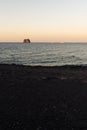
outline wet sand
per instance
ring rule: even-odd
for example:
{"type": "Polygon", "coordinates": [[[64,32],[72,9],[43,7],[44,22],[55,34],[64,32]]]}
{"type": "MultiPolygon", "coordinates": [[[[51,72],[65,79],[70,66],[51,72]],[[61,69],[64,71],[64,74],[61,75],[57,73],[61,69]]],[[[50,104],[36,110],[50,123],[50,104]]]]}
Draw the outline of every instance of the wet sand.
{"type": "Polygon", "coordinates": [[[12,64],[13,65],[0,64],[0,130],[81,130],[87,130],[87,67],[77,66],[64,66],[60,67],[54,66],[55,67],[29,66],[18,65],[12,64]]]}

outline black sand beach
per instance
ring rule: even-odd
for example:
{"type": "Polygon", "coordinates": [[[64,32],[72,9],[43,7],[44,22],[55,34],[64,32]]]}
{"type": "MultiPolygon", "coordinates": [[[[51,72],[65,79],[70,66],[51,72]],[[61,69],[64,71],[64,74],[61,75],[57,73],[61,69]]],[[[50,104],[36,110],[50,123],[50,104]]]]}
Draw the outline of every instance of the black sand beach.
{"type": "Polygon", "coordinates": [[[87,67],[77,66],[65,66],[59,67],[55,66],[55,67],[29,66],[17,65],[13,64],[13,65],[0,64],[0,130],[81,130],[87,130],[87,67]]]}

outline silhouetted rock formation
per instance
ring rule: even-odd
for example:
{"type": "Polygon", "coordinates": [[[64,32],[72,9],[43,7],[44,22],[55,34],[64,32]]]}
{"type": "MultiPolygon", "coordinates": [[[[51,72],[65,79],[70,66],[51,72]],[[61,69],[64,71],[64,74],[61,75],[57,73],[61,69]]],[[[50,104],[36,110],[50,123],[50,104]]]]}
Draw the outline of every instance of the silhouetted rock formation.
{"type": "Polygon", "coordinates": [[[24,39],[23,42],[26,43],[30,43],[30,39],[24,39]]]}

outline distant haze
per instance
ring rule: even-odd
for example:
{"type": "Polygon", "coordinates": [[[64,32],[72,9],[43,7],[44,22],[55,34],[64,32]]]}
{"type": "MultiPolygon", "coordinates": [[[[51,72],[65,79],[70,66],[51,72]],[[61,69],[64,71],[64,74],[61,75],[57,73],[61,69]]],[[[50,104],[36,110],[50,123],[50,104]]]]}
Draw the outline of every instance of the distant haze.
{"type": "Polygon", "coordinates": [[[41,41],[46,42],[44,41],[55,42],[87,42],[87,0],[0,0],[0,41],[23,41],[24,38],[30,38],[33,42],[37,41],[41,41]]]}

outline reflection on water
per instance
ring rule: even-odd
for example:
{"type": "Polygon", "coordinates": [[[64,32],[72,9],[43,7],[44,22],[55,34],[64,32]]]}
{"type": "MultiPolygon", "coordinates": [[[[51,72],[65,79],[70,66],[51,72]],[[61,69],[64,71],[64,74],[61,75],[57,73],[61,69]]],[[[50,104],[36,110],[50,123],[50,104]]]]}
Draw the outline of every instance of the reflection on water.
{"type": "Polygon", "coordinates": [[[17,64],[32,65],[49,65],[51,66],[56,65],[60,66],[61,65],[71,64],[82,65],[86,65],[87,63],[87,43],[33,43],[29,44],[17,43],[0,43],[0,63],[9,63],[9,64],[13,63],[17,64]]]}

